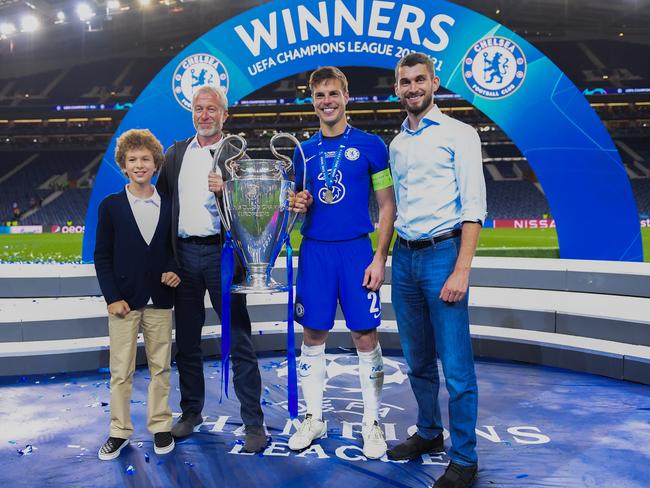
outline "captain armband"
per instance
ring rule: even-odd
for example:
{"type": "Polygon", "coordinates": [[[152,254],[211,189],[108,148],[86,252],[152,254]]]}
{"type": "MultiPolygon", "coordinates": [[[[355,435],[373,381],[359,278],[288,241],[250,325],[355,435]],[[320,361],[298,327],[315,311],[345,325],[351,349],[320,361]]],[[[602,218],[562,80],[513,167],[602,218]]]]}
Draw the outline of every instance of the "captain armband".
{"type": "Polygon", "coordinates": [[[386,169],[371,175],[373,190],[376,191],[390,187],[394,184],[392,178],[389,168],[386,169]]]}

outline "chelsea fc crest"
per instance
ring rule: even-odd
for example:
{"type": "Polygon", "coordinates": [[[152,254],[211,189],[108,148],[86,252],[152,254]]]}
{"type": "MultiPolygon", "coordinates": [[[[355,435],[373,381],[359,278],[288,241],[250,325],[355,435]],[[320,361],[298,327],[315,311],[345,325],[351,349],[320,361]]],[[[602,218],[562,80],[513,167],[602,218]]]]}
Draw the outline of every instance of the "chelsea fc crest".
{"type": "Polygon", "coordinates": [[[359,149],[352,147],[346,149],[345,154],[346,159],[353,161],[358,159],[360,155],[359,149]]]}
{"type": "Polygon", "coordinates": [[[494,36],[481,39],[472,46],[464,57],[463,68],[463,77],[467,85],[475,94],[488,99],[499,99],[509,96],[519,88],[525,79],[526,71],[526,58],[521,48],[514,42],[503,37],[494,36]]]}
{"type": "Polygon", "coordinates": [[[220,86],[227,94],[229,81],[227,72],[222,62],[215,57],[209,54],[194,54],[181,61],[174,72],[172,82],[174,95],[179,104],[184,108],[191,111],[192,96],[199,87],[206,85],[211,85],[220,86]]]}

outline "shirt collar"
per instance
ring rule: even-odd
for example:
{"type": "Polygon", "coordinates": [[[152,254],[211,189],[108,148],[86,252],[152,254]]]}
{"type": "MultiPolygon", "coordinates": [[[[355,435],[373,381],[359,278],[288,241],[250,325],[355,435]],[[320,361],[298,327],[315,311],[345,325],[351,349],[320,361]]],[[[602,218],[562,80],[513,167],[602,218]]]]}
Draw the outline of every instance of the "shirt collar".
{"type": "Polygon", "coordinates": [[[432,125],[441,125],[443,115],[438,106],[434,104],[433,106],[420,121],[418,127],[414,130],[410,129],[408,117],[403,121],[401,128],[403,132],[406,132],[411,135],[416,135],[423,131],[426,128],[432,125]]]}
{"type": "Polygon", "coordinates": [[[189,147],[192,149],[201,149],[216,150],[224,138],[224,136],[215,143],[211,145],[207,146],[201,146],[198,141],[198,137],[195,135],[191,142],[190,141],[189,147]]]}
{"type": "Polygon", "coordinates": [[[139,202],[144,203],[151,203],[160,208],[161,200],[160,196],[155,187],[153,187],[154,191],[152,196],[143,199],[135,196],[130,192],[126,184],[125,189],[129,201],[132,206],[139,202]]]}

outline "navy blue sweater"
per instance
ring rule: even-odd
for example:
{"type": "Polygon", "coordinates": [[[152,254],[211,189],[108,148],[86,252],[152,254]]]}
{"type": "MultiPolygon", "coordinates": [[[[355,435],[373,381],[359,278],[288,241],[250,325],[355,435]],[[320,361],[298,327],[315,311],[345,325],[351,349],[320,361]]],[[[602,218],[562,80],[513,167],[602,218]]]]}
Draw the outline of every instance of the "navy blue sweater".
{"type": "Polygon", "coordinates": [[[173,308],[173,289],[161,283],[161,275],[165,272],[178,272],[171,245],[171,204],[169,199],[162,194],[159,220],[151,243],[147,245],[140,232],[129,203],[126,190],[105,197],[99,207],[94,260],[97,277],[103,294],[108,304],[124,299],[132,310],[144,307],[151,298],[156,308],[173,308]]]}

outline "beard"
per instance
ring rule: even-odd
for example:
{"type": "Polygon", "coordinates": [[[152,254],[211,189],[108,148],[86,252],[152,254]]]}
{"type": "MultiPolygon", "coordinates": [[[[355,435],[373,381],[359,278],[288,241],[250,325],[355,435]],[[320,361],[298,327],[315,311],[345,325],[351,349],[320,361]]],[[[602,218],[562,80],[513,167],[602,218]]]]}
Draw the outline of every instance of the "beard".
{"type": "Polygon", "coordinates": [[[214,136],[220,133],[221,131],[221,127],[216,123],[209,127],[205,128],[201,128],[198,124],[195,124],[195,128],[197,132],[197,134],[203,137],[209,138],[214,136]]]}
{"type": "Polygon", "coordinates": [[[403,106],[407,112],[416,116],[429,109],[432,103],[433,99],[433,95],[432,93],[424,97],[422,103],[418,106],[410,106],[407,101],[405,96],[401,98],[401,102],[403,106]]]}

